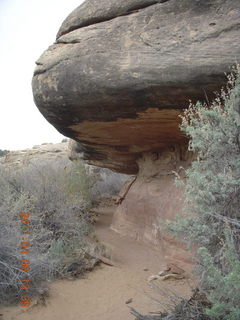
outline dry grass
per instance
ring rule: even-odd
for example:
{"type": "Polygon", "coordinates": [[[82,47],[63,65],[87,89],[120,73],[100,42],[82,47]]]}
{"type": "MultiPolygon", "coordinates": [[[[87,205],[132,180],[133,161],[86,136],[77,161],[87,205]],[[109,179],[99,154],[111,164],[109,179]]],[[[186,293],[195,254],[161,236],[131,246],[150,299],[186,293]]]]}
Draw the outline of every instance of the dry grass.
{"type": "Polygon", "coordinates": [[[21,294],[20,287],[22,279],[29,279],[31,283],[31,288],[28,293],[33,296],[46,291],[48,280],[58,277],[76,277],[93,268],[99,262],[98,258],[102,253],[103,247],[94,241],[88,242],[88,236],[92,229],[91,222],[90,210],[96,196],[93,190],[97,177],[87,171],[82,163],[72,163],[64,159],[40,163],[33,163],[22,171],[14,172],[7,171],[2,167],[0,173],[0,223],[1,227],[0,242],[0,304],[17,303],[21,294]],[[20,216],[21,212],[30,212],[31,233],[26,240],[32,245],[26,257],[30,260],[31,268],[27,273],[20,270],[22,257],[19,246],[21,239],[20,216]]]}

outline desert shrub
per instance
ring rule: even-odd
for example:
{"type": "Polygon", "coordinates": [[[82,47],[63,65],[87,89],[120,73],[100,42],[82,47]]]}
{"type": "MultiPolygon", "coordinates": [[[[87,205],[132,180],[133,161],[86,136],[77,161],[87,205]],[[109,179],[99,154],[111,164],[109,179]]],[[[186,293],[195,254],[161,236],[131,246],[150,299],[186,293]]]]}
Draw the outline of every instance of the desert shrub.
{"type": "Polygon", "coordinates": [[[225,241],[222,250],[221,259],[217,264],[215,257],[204,247],[199,248],[199,255],[204,276],[203,275],[202,285],[211,304],[211,308],[206,308],[206,313],[210,318],[217,319],[221,319],[236,320],[240,319],[240,260],[234,245],[234,243],[226,230],[225,235],[225,241]]]}
{"type": "Polygon", "coordinates": [[[240,299],[239,295],[240,289],[240,245],[240,215],[239,211],[240,203],[240,77],[238,67],[228,78],[228,84],[211,104],[203,104],[199,102],[195,105],[191,104],[182,117],[182,129],[190,139],[189,149],[197,154],[197,159],[186,172],[187,179],[185,183],[186,197],[186,214],[185,218],[179,216],[175,222],[168,223],[168,227],[174,234],[182,237],[187,241],[200,247],[198,255],[202,289],[205,291],[212,306],[206,310],[206,314],[212,319],[236,320],[240,318],[240,299]],[[190,214],[194,212],[195,216],[190,214]]]}
{"type": "Polygon", "coordinates": [[[90,198],[91,184],[82,164],[76,163],[70,163],[64,160],[54,160],[54,162],[48,161],[33,163],[23,170],[13,172],[2,167],[0,174],[0,223],[1,227],[0,242],[0,303],[10,303],[19,301],[21,280],[26,278],[31,280],[30,295],[37,294],[45,286],[44,281],[60,276],[69,275],[73,270],[75,275],[91,268],[96,262],[93,245],[88,242],[86,237],[91,230],[88,211],[91,206],[90,198]],[[31,268],[27,273],[20,270],[21,263],[20,244],[21,235],[20,216],[22,212],[30,212],[31,231],[27,241],[32,245],[28,257],[31,263],[31,268]]]}
{"type": "Polygon", "coordinates": [[[65,174],[63,178],[63,183],[64,189],[68,197],[71,198],[73,195],[81,198],[88,207],[92,205],[94,201],[94,195],[93,190],[94,186],[97,182],[97,177],[94,175],[89,173],[86,166],[83,162],[79,161],[74,161],[70,166],[66,166],[65,169],[65,174]]]}
{"type": "Polygon", "coordinates": [[[121,188],[126,181],[129,177],[128,175],[120,174],[104,168],[98,168],[96,173],[98,178],[97,178],[95,183],[93,187],[93,193],[95,197],[111,195],[115,195],[118,194],[121,188]]]}
{"type": "Polygon", "coordinates": [[[5,150],[1,150],[0,148],[0,157],[2,157],[9,153],[11,151],[5,150]]]}

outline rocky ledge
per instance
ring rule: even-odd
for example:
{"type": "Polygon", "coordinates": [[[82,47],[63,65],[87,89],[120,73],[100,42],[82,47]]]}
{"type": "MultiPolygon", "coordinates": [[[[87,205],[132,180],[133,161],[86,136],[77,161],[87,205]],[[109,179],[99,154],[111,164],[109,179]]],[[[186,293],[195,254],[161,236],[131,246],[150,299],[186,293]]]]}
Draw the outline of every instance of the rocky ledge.
{"type": "Polygon", "coordinates": [[[35,164],[39,162],[42,163],[52,161],[56,161],[60,159],[68,160],[68,142],[63,143],[59,143],[55,144],[51,143],[44,143],[40,145],[36,145],[31,148],[26,149],[22,150],[12,151],[3,157],[0,158],[0,167],[2,164],[5,168],[14,169],[23,169],[31,164],[35,164]]]}

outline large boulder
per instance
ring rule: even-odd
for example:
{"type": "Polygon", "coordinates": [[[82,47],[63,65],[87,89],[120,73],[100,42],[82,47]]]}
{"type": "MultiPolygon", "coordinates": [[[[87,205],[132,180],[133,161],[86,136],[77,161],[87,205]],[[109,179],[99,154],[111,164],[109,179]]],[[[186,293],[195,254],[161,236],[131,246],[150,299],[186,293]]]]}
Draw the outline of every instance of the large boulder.
{"type": "Polygon", "coordinates": [[[33,79],[33,91],[36,104],[45,117],[63,134],[80,142],[80,148],[84,158],[91,163],[126,173],[136,173],[138,169],[136,161],[143,152],[160,149],[172,143],[180,142],[185,139],[179,131],[179,112],[189,104],[189,100],[211,99],[212,92],[220,88],[225,80],[224,72],[229,71],[229,67],[240,59],[240,4],[239,0],[171,0],[167,1],[151,0],[87,0],[66,19],[59,31],[56,42],[39,58],[33,79]]]}
{"type": "Polygon", "coordinates": [[[58,33],[56,42],[46,50],[38,60],[32,83],[35,102],[42,114],[58,131],[75,140],[70,158],[82,158],[91,164],[108,168],[119,172],[138,175],[136,180],[131,183],[114,219],[113,228],[122,233],[132,233],[137,238],[142,238],[152,241],[156,238],[164,239],[154,228],[159,222],[159,217],[172,218],[182,210],[183,198],[174,185],[172,171],[178,171],[178,166],[189,166],[189,156],[185,157],[187,140],[179,129],[180,119],[179,115],[188,104],[200,100],[210,101],[213,97],[212,93],[220,88],[226,81],[224,73],[229,72],[229,67],[240,60],[240,0],[232,0],[87,0],[73,12],[63,23],[58,33]]]}

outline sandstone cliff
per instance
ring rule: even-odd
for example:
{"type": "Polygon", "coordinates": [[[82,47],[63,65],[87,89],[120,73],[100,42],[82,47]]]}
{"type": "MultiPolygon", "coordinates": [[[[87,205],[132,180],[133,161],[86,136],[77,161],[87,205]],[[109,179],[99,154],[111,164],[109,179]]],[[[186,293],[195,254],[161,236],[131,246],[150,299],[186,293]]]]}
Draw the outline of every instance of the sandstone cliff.
{"type": "Polygon", "coordinates": [[[119,172],[138,175],[118,210],[113,223],[113,228],[123,233],[131,233],[135,238],[153,241],[163,237],[154,230],[160,217],[173,218],[175,214],[181,212],[183,200],[181,193],[173,184],[174,177],[172,171],[178,171],[178,166],[189,166],[191,156],[186,151],[186,139],[179,130],[180,114],[182,109],[188,106],[189,101],[212,99],[212,93],[221,87],[225,81],[224,73],[229,71],[229,66],[240,60],[240,4],[239,0],[164,0],[87,0],[66,18],[59,30],[56,41],[38,60],[32,83],[35,102],[39,109],[49,122],[55,126],[57,130],[76,141],[73,154],[84,159],[89,163],[108,168],[119,172]]]}

